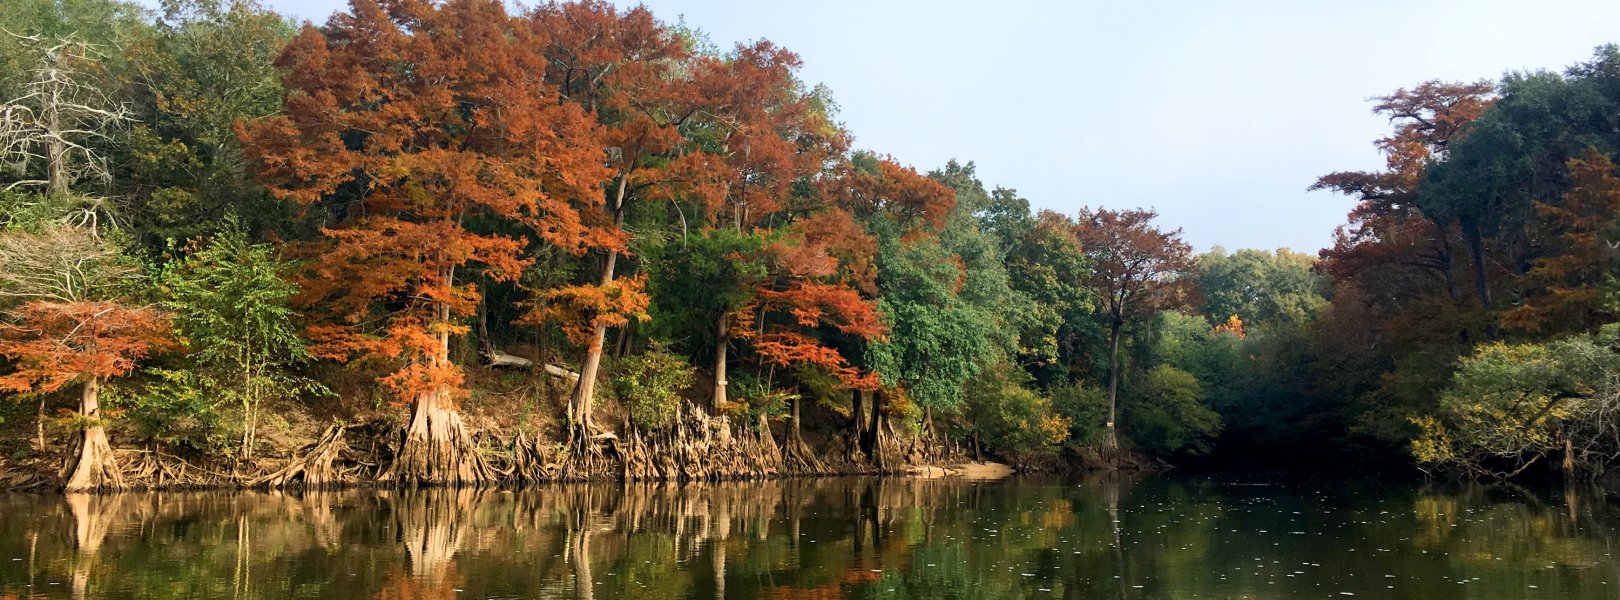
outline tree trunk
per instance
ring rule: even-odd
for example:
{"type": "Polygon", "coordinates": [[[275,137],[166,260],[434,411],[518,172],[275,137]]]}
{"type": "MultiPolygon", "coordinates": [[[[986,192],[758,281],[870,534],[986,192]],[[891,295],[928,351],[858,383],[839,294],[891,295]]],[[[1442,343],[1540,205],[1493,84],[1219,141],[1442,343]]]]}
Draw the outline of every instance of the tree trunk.
{"type": "MultiPolygon", "coordinates": [[[[599,324],[594,327],[592,337],[580,370],[580,377],[571,401],[569,416],[575,434],[581,434],[588,438],[596,433],[591,417],[594,398],[594,391],[604,349],[606,329],[604,325],[599,324]]],[[[627,176],[620,175],[613,206],[615,227],[623,226],[623,204],[626,191],[627,176]]],[[[618,251],[610,250],[605,258],[599,284],[605,288],[614,281],[618,251]]]]}
{"type": "Polygon", "coordinates": [[[1111,324],[1110,337],[1109,410],[1106,425],[1106,430],[1105,446],[1111,450],[1115,450],[1119,447],[1117,433],[1116,420],[1117,414],[1118,392],[1120,380],[1119,356],[1121,320],[1117,315],[1111,324]]]}
{"type": "Polygon", "coordinates": [[[1562,470],[1566,482],[1570,482],[1574,481],[1576,472],[1576,461],[1572,441],[1567,435],[1563,435],[1563,455],[1562,470]]]}
{"type": "MultiPolygon", "coordinates": [[[[827,471],[825,464],[803,440],[801,432],[801,407],[803,399],[793,401],[788,428],[782,454],[784,468],[788,473],[804,475],[822,474],[827,471]]],[[[767,428],[765,434],[770,435],[767,428]]]]}
{"type": "Polygon", "coordinates": [[[484,461],[467,431],[456,408],[451,404],[449,390],[441,389],[419,395],[413,405],[412,418],[403,446],[394,461],[378,480],[408,487],[445,485],[450,486],[478,486],[494,481],[494,472],[484,461]]]}
{"type": "Polygon", "coordinates": [[[59,201],[65,199],[69,194],[66,160],[66,144],[62,134],[59,103],[61,91],[54,83],[50,88],[49,96],[45,99],[44,114],[49,139],[47,143],[47,182],[49,196],[59,201]]]}
{"type": "Polygon", "coordinates": [[[46,395],[40,394],[36,415],[36,453],[42,454],[46,451],[47,443],[45,437],[45,421],[46,395]]]}
{"type": "Polygon", "coordinates": [[[594,329],[592,340],[588,348],[586,357],[581,366],[580,377],[570,402],[569,417],[571,426],[580,433],[588,436],[595,432],[592,417],[594,398],[594,390],[602,358],[606,327],[598,324],[594,329]]]}
{"type": "Polygon", "coordinates": [[[877,458],[877,447],[878,427],[880,426],[881,406],[882,397],[881,392],[873,391],[869,419],[863,442],[864,449],[870,459],[876,462],[877,458]]]}
{"type": "MultiPolygon", "coordinates": [[[[494,472],[479,454],[452,400],[451,390],[442,387],[419,394],[414,401],[411,421],[403,444],[394,461],[378,480],[408,487],[445,485],[452,486],[478,486],[494,481],[494,472]]],[[[429,359],[438,367],[449,367],[449,331],[441,330],[434,356],[429,359]]],[[[449,323],[449,306],[441,303],[438,308],[440,323],[449,323]]]]}
{"type": "Polygon", "coordinates": [[[91,377],[86,380],[81,393],[80,415],[88,422],[80,434],[80,446],[76,459],[67,470],[69,474],[64,487],[65,492],[80,492],[115,489],[123,489],[125,485],[115,460],[99,411],[99,378],[91,377]]]}
{"type": "Polygon", "coordinates": [[[1498,335],[1492,312],[1492,303],[1485,260],[1485,251],[1483,241],[1483,236],[1478,223],[1472,220],[1466,220],[1461,223],[1461,228],[1467,241],[1471,253],[1476,292],[1487,320],[1486,331],[1487,339],[1493,341],[1497,339],[1498,335]]]}
{"type": "Polygon", "coordinates": [[[1440,264],[1440,269],[1447,288],[1448,296],[1457,307],[1462,308],[1463,295],[1458,285],[1454,265],[1454,252],[1447,227],[1436,224],[1437,232],[1440,242],[1439,256],[1437,259],[1440,264]]]}
{"type": "Polygon", "coordinates": [[[852,392],[852,401],[846,453],[846,460],[852,463],[861,461],[865,459],[865,445],[867,418],[863,396],[863,392],[855,388],[852,392]]]}
{"type": "Polygon", "coordinates": [[[729,313],[722,313],[717,320],[716,331],[717,338],[714,371],[715,382],[712,398],[712,405],[713,409],[719,409],[728,401],[727,394],[727,387],[728,383],[726,371],[727,353],[729,342],[729,313]]]}

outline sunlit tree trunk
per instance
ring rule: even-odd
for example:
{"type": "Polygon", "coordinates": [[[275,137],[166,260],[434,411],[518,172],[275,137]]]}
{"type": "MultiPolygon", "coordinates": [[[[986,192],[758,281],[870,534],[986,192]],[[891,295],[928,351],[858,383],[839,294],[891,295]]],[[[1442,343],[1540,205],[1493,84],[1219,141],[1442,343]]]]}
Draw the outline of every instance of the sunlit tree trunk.
{"type": "MultiPolygon", "coordinates": [[[[494,480],[494,471],[483,460],[464,425],[449,388],[441,386],[417,395],[413,403],[412,416],[403,446],[395,460],[379,478],[383,481],[407,486],[428,485],[481,485],[494,480]]],[[[431,356],[422,358],[437,368],[449,367],[450,308],[448,304],[438,302],[434,312],[440,326],[431,356]]],[[[442,275],[444,282],[451,282],[453,270],[447,268],[442,275]]]]}
{"type": "MultiPolygon", "coordinates": [[[[48,192],[51,197],[57,199],[67,198],[69,192],[69,178],[67,174],[66,156],[67,150],[65,140],[62,136],[62,127],[60,109],[61,97],[63,90],[56,77],[57,66],[53,63],[50,68],[52,83],[46,87],[46,97],[43,109],[47,138],[47,170],[48,192]]],[[[59,56],[53,60],[60,60],[59,56]]]]}
{"type": "Polygon", "coordinates": [[[36,444],[35,451],[39,453],[45,452],[47,445],[45,434],[45,417],[46,399],[47,395],[41,394],[38,402],[36,416],[36,444]]]}
{"type": "Polygon", "coordinates": [[[124,483],[114,457],[106,431],[102,423],[99,408],[99,378],[92,376],[86,379],[81,393],[80,416],[87,421],[80,434],[80,446],[76,459],[69,469],[64,491],[75,492],[124,488],[124,483]]]}
{"type": "MultiPolygon", "coordinates": [[[[571,401],[570,416],[574,426],[587,438],[594,432],[594,424],[591,420],[595,389],[605,344],[606,326],[599,323],[593,329],[592,336],[587,348],[585,357],[581,364],[580,377],[571,401]]],[[[623,210],[628,174],[621,174],[617,184],[612,208],[614,216],[615,228],[623,227],[623,210]]],[[[599,283],[605,288],[614,281],[617,258],[619,253],[615,250],[609,250],[603,264],[599,283]]]]}
{"type": "Polygon", "coordinates": [[[712,400],[712,406],[717,409],[721,407],[728,401],[727,394],[728,383],[726,370],[727,356],[727,351],[729,344],[729,313],[722,313],[717,320],[716,331],[716,354],[713,372],[715,379],[712,400]]]}

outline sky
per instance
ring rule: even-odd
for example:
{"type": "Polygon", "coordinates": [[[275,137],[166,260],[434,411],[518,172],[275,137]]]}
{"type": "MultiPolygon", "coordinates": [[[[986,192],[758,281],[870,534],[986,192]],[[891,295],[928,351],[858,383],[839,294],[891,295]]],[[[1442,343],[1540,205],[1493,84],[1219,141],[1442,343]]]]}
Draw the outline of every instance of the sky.
{"type": "MultiPolygon", "coordinates": [[[[1370,113],[1370,98],[1434,79],[1453,81],[1496,80],[1509,71],[1562,68],[1590,57],[1595,46],[1620,41],[1620,2],[1613,0],[1459,0],[1223,1],[1091,2],[823,0],[645,0],[656,16],[704,30],[719,46],[766,38],[801,55],[804,81],[829,85],[858,148],[873,150],[927,172],[953,159],[974,162],[985,185],[1015,188],[1035,206],[1072,214],[1082,206],[1157,209],[1163,226],[1180,228],[1196,250],[1287,247],[1312,253],[1329,243],[1353,202],[1344,196],[1305,190],[1318,176],[1334,171],[1379,169],[1384,161],[1371,142],[1391,130],[1387,120],[1370,113]]],[[[319,23],[348,0],[260,0],[273,9],[319,23]]]]}

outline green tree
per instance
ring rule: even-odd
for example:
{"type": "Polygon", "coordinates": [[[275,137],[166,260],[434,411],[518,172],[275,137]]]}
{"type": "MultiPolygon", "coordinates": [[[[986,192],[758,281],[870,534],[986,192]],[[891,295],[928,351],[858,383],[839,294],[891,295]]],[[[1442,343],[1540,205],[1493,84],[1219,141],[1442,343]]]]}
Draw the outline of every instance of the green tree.
{"type": "Polygon", "coordinates": [[[1131,432],[1130,439],[1140,449],[1159,456],[1174,456],[1178,454],[1206,454],[1222,427],[1220,416],[1204,404],[1205,389],[1192,374],[1168,365],[1158,365],[1149,370],[1130,388],[1123,417],[1131,432]]]}
{"type": "Polygon", "coordinates": [[[187,256],[164,269],[159,278],[166,306],[174,315],[175,328],[191,351],[193,378],[164,377],[169,384],[152,391],[183,398],[174,387],[199,389],[203,396],[237,408],[240,431],[239,457],[252,459],[257,445],[261,410],[266,402],[327,393],[318,383],[296,374],[296,368],[311,359],[294,320],[299,316],[288,304],[299,288],[284,277],[284,265],[268,244],[250,244],[241,226],[229,221],[222,232],[206,244],[194,245],[187,256]]]}
{"type": "Polygon", "coordinates": [[[1311,270],[1315,262],[1312,257],[1285,249],[1274,251],[1245,249],[1229,254],[1218,247],[1197,257],[1194,277],[1204,298],[1202,312],[1212,320],[1225,321],[1229,315],[1239,315],[1249,333],[1304,324],[1311,320],[1326,301],[1323,295],[1321,278],[1311,270]]]}
{"type": "Polygon", "coordinates": [[[150,37],[126,51],[138,59],[128,97],[137,122],[123,137],[116,173],[119,192],[128,199],[131,224],[151,250],[161,250],[167,240],[186,239],[215,232],[228,214],[235,214],[251,232],[294,230],[296,221],[291,211],[248,177],[246,158],[233,130],[236,123],[264,118],[281,112],[284,92],[274,60],[295,31],[292,21],[249,0],[163,0],[150,37]]]}

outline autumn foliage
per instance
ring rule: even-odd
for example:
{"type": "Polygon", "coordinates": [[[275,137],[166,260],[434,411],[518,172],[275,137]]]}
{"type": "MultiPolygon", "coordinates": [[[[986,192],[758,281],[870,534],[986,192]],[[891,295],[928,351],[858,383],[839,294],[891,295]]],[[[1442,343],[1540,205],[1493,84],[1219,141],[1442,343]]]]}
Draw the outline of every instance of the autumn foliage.
{"type": "Polygon", "coordinates": [[[58,302],[34,301],[17,308],[11,323],[0,324],[0,355],[12,361],[13,371],[0,377],[0,390],[37,394],[53,393],[72,383],[123,376],[132,371],[139,360],[168,345],[168,325],[166,316],[151,307],[129,307],[105,301],[58,302]]]}
{"type": "Polygon", "coordinates": [[[543,80],[549,63],[537,50],[548,43],[538,29],[517,26],[496,1],[461,0],[440,5],[422,1],[380,3],[357,0],[352,14],[338,14],[323,31],[307,26],[279,58],[289,92],[286,115],[245,126],[241,136],[278,195],[329,215],[323,240],[307,250],[313,258],[302,276],[305,305],[317,307],[330,318],[311,330],[317,355],[340,359],[367,358],[398,365],[385,382],[401,402],[441,389],[460,390],[460,369],[447,361],[445,337],[466,331],[458,319],[473,313],[481,297],[474,274],[496,281],[513,281],[527,263],[524,239],[473,227],[474,218],[517,222],[549,244],[575,251],[623,247],[624,235],[580,207],[597,203],[606,172],[594,122],[575,104],[559,102],[558,91],[543,80]]]}

